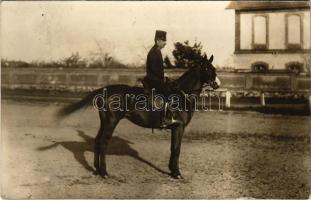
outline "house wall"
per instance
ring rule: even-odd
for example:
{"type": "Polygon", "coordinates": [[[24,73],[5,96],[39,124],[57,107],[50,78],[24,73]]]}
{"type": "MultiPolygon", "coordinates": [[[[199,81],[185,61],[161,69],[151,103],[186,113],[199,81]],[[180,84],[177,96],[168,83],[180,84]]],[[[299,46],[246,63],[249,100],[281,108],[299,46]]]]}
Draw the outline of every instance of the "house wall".
{"type": "Polygon", "coordinates": [[[268,48],[271,49],[286,49],[285,42],[285,15],[286,13],[282,12],[284,13],[271,13],[268,15],[269,19],[269,43],[268,48]]]}
{"type": "Polygon", "coordinates": [[[248,12],[240,12],[240,50],[248,50],[248,52],[236,52],[233,58],[233,66],[238,69],[251,69],[251,64],[259,61],[269,63],[269,69],[285,69],[286,63],[291,62],[299,62],[304,64],[304,67],[306,67],[306,57],[310,56],[310,51],[311,46],[310,37],[310,11],[306,10],[295,10],[291,11],[276,11],[270,12],[266,11],[248,12]],[[302,50],[307,50],[305,51],[281,52],[287,49],[286,44],[286,17],[289,13],[294,14],[299,14],[302,18],[302,50]],[[268,30],[268,39],[267,52],[255,51],[252,50],[252,38],[253,30],[252,23],[254,15],[262,15],[267,16],[268,30]]]}
{"type": "Polygon", "coordinates": [[[310,58],[310,54],[293,54],[289,53],[285,54],[275,54],[267,53],[263,54],[262,53],[258,54],[238,54],[234,56],[233,61],[237,69],[249,69],[250,71],[252,63],[259,61],[269,64],[269,69],[274,70],[286,69],[285,68],[286,64],[290,62],[300,62],[304,64],[305,67],[306,65],[306,59],[309,55],[310,58]]]}
{"type": "Polygon", "coordinates": [[[252,16],[255,14],[252,14],[242,13],[240,17],[240,48],[243,49],[251,49],[252,35],[252,16]]]}
{"type": "Polygon", "coordinates": [[[255,15],[267,15],[268,19],[268,49],[286,49],[285,43],[286,27],[285,22],[286,24],[286,16],[288,13],[299,14],[302,16],[303,44],[302,49],[310,49],[310,11],[292,11],[288,12],[280,11],[278,12],[258,12],[254,13],[242,12],[240,16],[240,45],[241,49],[251,49],[252,39],[252,20],[255,15]]]}
{"type": "Polygon", "coordinates": [[[310,28],[311,25],[310,18],[311,20],[310,15],[310,11],[306,11],[304,12],[303,13],[303,28],[304,32],[303,39],[304,43],[303,41],[303,48],[306,49],[311,49],[311,42],[310,38],[311,36],[310,31],[311,33],[310,28]]]}

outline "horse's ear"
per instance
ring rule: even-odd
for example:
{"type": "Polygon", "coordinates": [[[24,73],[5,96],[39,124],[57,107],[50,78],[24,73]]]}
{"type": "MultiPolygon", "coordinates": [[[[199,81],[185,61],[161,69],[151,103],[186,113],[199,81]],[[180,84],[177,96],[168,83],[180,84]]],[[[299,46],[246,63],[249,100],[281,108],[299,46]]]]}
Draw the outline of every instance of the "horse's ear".
{"type": "Polygon", "coordinates": [[[206,60],[207,60],[207,56],[204,52],[203,59],[206,60]]]}
{"type": "Polygon", "coordinates": [[[212,54],[209,60],[209,61],[211,64],[214,58],[214,56],[212,54]]]}

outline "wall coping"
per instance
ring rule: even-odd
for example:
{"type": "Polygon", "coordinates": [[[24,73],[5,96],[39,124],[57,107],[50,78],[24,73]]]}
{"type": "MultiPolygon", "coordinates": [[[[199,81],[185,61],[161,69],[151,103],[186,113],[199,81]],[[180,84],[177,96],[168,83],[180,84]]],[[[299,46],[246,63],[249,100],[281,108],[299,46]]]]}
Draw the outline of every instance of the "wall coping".
{"type": "MultiPolygon", "coordinates": [[[[145,73],[145,68],[105,68],[101,69],[95,68],[45,68],[31,67],[23,68],[17,67],[19,68],[7,67],[3,67],[2,66],[1,71],[6,73],[12,71],[13,73],[17,71],[20,72],[25,73],[42,72],[65,73],[89,73],[103,73],[101,74],[110,73],[123,73],[130,72],[145,73]]],[[[279,75],[287,76],[291,76],[311,78],[311,76],[306,74],[300,74],[290,73],[282,71],[274,71],[262,73],[258,72],[246,71],[228,71],[220,69],[217,70],[219,75],[231,74],[238,75],[245,75],[250,74],[248,75],[265,76],[281,76],[279,75]]],[[[181,73],[187,71],[187,69],[167,69],[166,67],[165,72],[172,73],[181,73]]]]}

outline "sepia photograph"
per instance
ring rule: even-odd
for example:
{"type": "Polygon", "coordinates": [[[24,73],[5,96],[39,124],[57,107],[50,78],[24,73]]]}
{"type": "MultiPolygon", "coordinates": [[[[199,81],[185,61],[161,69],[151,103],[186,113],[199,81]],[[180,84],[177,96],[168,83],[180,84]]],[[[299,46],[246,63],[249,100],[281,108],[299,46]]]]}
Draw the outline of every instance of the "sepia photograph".
{"type": "Polygon", "coordinates": [[[310,145],[311,123],[311,80],[310,1],[241,1],[0,1],[1,97],[1,161],[0,190],[2,199],[311,199],[311,160],[310,145]]]}

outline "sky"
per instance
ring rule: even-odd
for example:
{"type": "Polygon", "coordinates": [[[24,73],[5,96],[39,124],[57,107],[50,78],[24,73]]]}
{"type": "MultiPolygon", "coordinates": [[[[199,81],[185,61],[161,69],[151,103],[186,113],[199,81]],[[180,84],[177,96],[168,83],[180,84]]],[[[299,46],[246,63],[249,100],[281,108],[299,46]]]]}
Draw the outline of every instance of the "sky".
{"type": "Polygon", "coordinates": [[[222,66],[229,62],[234,50],[234,11],[225,9],[229,2],[225,1],[175,2],[143,1],[137,2],[121,1],[111,2],[62,1],[34,2],[15,1],[1,3],[1,52],[2,58],[27,61],[45,61],[58,60],[69,56],[75,52],[86,58],[101,50],[109,54],[123,63],[140,65],[144,63],[149,49],[153,46],[155,29],[167,31],[167,45],[162,51],[163,56],[173,57],[171,53],[174,48],[174,43],[188,40],[192,44],[196,41],[202,43],[204,52],[208,55],[214,54],[214,64],[222,66]]]}

